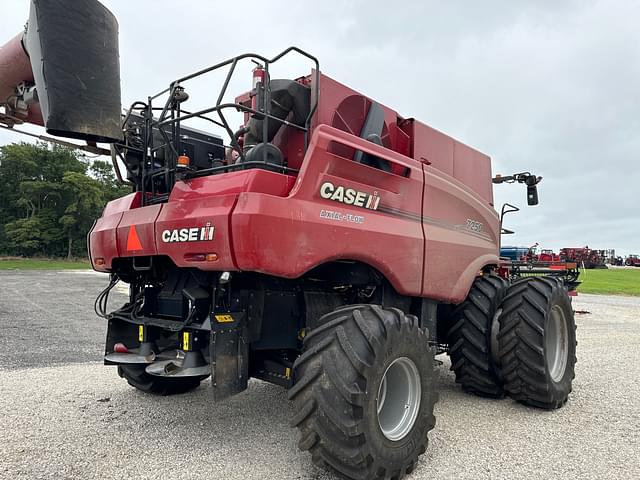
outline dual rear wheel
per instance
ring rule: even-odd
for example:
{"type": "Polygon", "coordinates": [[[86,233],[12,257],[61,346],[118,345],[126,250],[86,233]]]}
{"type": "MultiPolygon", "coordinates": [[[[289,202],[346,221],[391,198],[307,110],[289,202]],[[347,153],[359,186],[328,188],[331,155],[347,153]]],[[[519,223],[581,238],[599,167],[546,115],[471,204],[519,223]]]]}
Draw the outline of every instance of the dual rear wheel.
{"type": "Polygon", "coordinates": [[[565,403],[572,388],[576,358],[576,341],[574,316],[569,297],[561,281],[551,277],[531,277],[520,280],[510,285],[495,275],[486,275],[476,280],[467,299],[454,311],[452,326],[449,332],[450,355],[457,382],[462,384],[463,389],[482,396],[501,397],[506,394],[522,403],[544,409],[557,409],[565,403]]]}

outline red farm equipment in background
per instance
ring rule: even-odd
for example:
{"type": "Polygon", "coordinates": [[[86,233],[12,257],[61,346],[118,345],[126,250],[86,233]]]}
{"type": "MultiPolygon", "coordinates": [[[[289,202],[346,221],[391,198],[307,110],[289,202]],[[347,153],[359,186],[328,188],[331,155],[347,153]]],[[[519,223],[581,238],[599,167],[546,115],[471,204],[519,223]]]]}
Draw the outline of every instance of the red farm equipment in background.
{"type": "Polygon", "coordinates": [[[515,281],[520,278],[539,276],[553,276],[562,280],[570,295],[577,295],[576,290],[579,284],[578,278],[580,274],[579,266],[576,262],[563,260],[560,255],[555,253],[550,249],[542,249],[538,254],[538,248],[539,244],[536,243],[528,248],[524,247],[501,247],[501,256],[510,259],[505,264],[505,268],[508,270],[510,278],[515,281]]]}
{"type": "Polygon", "coordinates": [[[625,259],[624,264],[624,265],[629,266],[640,267],[640,256],[635,254],[631,254],[625,259]]]}
{"type": "Polygon", "coordinates": [[[602,268],[606,268],[605,261],[604,251],[600,250],[593,250],[586,246],[577,248],[576,247],[564,248],[560,249],[560,256],[563,261],[574,262],[586,269],[602,268]]]}

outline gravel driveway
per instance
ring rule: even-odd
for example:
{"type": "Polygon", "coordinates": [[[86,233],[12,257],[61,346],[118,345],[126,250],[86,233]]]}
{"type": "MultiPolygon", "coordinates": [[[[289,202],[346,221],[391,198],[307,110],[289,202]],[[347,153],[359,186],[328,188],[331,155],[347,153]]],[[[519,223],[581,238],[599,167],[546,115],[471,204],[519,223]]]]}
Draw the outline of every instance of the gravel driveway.
{"type": "MultiPolygon", "coordinates": [[[[223,403],[213,404],[208,382],[192,393],[168,398],[144,396],[118,377],[114,368],[101,365],[105,324],[93,312],[93,299],[106,284],[106,277],[88,272],[32,272],[0,271],[0,444],[0,478],[5,479],[303,479],[334,479],[333,475],[318,469],[296,447],[297,433],[287,426],[292,409],[282,388],[253,380],[247,391],[223,403]]],[[[566,407],[552,412],[529,409],[508,399],[495,401],[466,395],[456,386],[445,355],[437,379],[441,399],[436,407],[437,427],[430,433],[430,446],[411,479],[502,478],[640,478],[640,298],[582,295],[574,300],[574,308],[592,313],[578,315],[578,361],[574,391],[566,407]]]]}

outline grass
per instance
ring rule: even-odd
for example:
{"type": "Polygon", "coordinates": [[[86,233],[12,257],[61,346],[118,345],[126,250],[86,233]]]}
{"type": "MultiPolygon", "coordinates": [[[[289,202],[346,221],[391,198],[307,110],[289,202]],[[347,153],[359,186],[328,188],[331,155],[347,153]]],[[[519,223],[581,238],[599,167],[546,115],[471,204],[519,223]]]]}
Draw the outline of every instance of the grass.
{"type": "Polygon", "coordinates": [[[636,268],[630,269],[604,269],[582,270],[580,275],[579,280],[583,282],[578,288],[579,293],[603,294],[614,295],[625,295],[640,296],[640,268],[636,268]]]}
{"type": "MultiPolygon", "coordinates": [[[[604,269],[582,270],[580,277],[582,283],[577,290],[581,293],[615,295],[623,295],[640,296],[640,267],[631,269],[604,269]]],[[[58,270],[81,269],[90,269],[91,265],[88,260],[72,260],[36,258],[0,258],[0,270],[58,270]]]]}
{"type": "Polygon", "coordinates": [[[8,270],[12,269],[23,270],[57,270],[80,269],[90,269],[91,266],[88,260],[73,260],[34,258],[0,258],[0,270],[8,270]]]}

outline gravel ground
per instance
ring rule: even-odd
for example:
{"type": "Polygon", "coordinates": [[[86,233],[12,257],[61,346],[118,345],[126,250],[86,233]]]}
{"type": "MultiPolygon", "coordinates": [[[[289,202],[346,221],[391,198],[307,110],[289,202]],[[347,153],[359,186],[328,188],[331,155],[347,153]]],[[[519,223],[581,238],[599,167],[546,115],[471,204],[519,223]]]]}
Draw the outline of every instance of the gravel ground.
{"type": "MultiPolygon", "coordinates": [[[[0,323],[3,327],[0,340],[0,479],[200,479],[334,479],[333,475],[313,467],[307,455],[296,450],[296,432],[287,427],[291,410],[284,389],[254,380],[247,391],[221,404],[212,404],[208,382],[194,392],[172,398],[150,397],[133,389],[117,376],[114,368],[100,365],[105,326],[93,313],[93,299],[106,283],[106,278],[97,274],[69,272],[0,272],[0,323]]],[[[640,478],[640,298],[582,295],[573,301],[576,309],[592,312],[577,316],[579,346],[574,391],[565,407],[552,413],[530,409],[509,400],[492,401],[464,394],[454,382],[446,356],[437,376],[440,400],[436,407],[437,427],[430,433],[430,446],[411,479],[478,478],[640,478]]]]}

